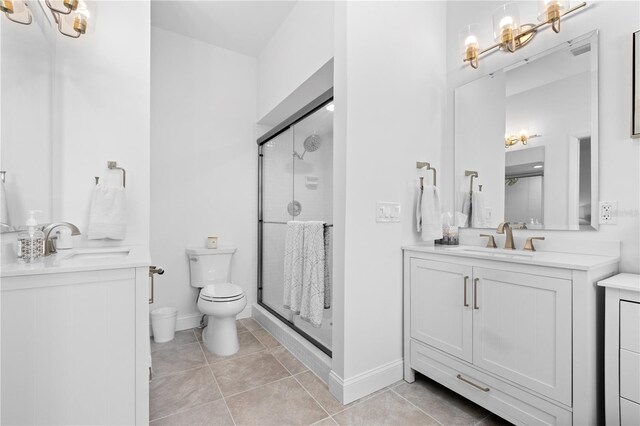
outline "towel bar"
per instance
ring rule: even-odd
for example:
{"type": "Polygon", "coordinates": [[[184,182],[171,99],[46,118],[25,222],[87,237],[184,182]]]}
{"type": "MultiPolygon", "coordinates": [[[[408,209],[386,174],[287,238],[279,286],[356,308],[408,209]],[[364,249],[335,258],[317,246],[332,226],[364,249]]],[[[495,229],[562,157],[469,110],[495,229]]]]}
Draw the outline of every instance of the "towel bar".
{"type": "MultiPolygon", "coordinates": [[[[416,162],[416,167],[417,169],[421,169],[426,168],[426,170],[434,171],[433,172],[433,185],[436,186],[437,184],[437,172],[435,168],[431,166],[429,162],[422,162],[418,161],[420,162],[416,162]]],[[[423,189],[424,185],[423,186],[424,178],[425,177],[420,177],[420,186],[421,190],[423,189]]]]}
{"type": "MultiPolygon", "coordinates": [[[[269,221],[258,221],[261,222],[264,224],[287,224],[287,222],[269,221]]],[[[324,227],[333,227],[333,224],[324,224],[324,227]]]]}

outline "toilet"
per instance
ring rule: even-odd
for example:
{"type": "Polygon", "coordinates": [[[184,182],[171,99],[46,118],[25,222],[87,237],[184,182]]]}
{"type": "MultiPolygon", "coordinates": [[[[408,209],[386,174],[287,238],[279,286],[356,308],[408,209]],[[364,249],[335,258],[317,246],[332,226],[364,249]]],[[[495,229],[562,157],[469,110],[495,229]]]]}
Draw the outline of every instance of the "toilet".
{"type": "Polygon", "coordinates": [[[231,260],[236,249],[232,248],[204,249],[198,248],[188,248],[186,252],[189,260],[190,270],[190,282],[192,286],[200,289],[197,304],[199,310],[207,316],[208,322],[202,334],[203,342],[206,348],[211,352],[221,356],[227,356],[236,353],[239,348],[236,326],[236,316],[246,307],[247,301],[243,289],[239,286],[231,283],[231,260]]]}

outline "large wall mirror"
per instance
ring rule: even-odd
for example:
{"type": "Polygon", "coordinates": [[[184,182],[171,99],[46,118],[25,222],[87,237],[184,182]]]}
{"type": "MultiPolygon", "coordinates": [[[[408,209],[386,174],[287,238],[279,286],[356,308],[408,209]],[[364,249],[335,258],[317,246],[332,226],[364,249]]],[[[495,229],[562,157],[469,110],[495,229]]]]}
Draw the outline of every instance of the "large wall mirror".
{"type": "Polygon", "coordinates": [[[457,88],[455,92],[455,198],[459,226],[493,228],[501,222],[510,222],[515,229],[582,230],[597,229],[598,181],[598,65],[597,30],[457,88]]]}
{"type": "Polygon", "coordinates": [[[0,86],[2,119],[0,129],[0,170],[5,171],[0,204],[0,219],[2,232],[11,232],[18,226],[24,225],[28,210],[42,210],[37,216],[39,223],[51,222],[52,218],[52,143],[53,127],[52,110],[54,83],[55,41],[55,28],[50,20],[50,14],[46,14],[40,2],[30,0],[29,4],[33,17],[32,25],[22,25],[12,22],[0,14],[0,56],[0,86]]]}

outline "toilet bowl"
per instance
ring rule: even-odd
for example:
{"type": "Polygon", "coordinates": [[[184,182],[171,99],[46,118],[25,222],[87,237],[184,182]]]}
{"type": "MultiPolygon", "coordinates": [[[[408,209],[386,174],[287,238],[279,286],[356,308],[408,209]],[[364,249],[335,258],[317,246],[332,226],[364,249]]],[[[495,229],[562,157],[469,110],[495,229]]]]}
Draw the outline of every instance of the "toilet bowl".
{"type": "Polygon", "coordinates": [[[247,303],[246,297],[241,287],[230,283],[222,283],[220,284],[210,284],[203,287],[198,298],[197,306],[200,311],[208,317],[207,325],[203,331],[202,336],[204,345],[209,351],[221,356],[226,356],[234,354],[239,350],[236,325],[236,316],[246,307],[247,303]]]}
{"type": "Polygon", "coordinates": [[[209,249],[194,248],[186,250],[190,267],[190,282],[192,286],[200,289],[197,304],[199,311],[208,317],[207,325],[202,334],[204,346],[211,352],[221,356],[227,356],[236,353],[239,349],[236,325],[236,316],[247,306],[247,300],[242,287],[231,283],[231,260],[236,248],[227,248],[209,249]]]}

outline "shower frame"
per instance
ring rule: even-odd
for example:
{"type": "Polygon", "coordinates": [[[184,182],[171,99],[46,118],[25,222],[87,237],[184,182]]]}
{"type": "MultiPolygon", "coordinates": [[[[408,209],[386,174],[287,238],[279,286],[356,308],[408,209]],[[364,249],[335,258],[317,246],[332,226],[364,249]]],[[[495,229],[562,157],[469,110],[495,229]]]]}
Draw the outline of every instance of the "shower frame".
{"type": "Polygon", "coordinates": [[[291,321],[269,306],[262,301],[263,281],[263,228],[264,224],[263,217],[263,169],[264,145],[269,141],[283,133],[289,129],[295,124],[301,121],[333,101],[333,87],[322,94],[259,138],[257,139],[258,149],[258,223],[257,282],[258,304],[265,309],[308,341],[330,357],[332,357],[332,351],[313,337],[298,327],[291,321]]]}

